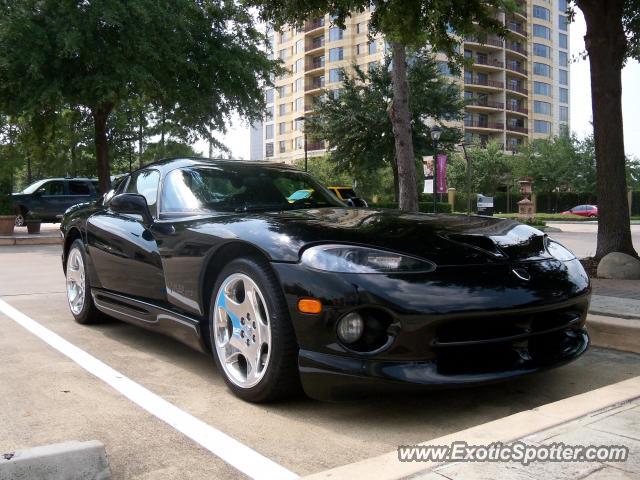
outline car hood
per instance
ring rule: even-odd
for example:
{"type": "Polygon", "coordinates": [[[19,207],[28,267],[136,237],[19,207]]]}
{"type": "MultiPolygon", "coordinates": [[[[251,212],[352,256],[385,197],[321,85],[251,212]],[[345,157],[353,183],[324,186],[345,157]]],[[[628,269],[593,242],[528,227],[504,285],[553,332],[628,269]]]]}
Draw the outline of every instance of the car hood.
{"type": "Polygon", "coordinates": [[[396,210],[344,208],[317,209],[289,211],[265,214],[272,230],[285,235],[292,250],[301,249],[310,244],[333,242],[367,245],[409,254],[430,260],[439,265],[453,265],[487,263],[548,258],[544,245],[544,234],[538,230],[511,220],[480,216],[404,213],[396,210]]]}

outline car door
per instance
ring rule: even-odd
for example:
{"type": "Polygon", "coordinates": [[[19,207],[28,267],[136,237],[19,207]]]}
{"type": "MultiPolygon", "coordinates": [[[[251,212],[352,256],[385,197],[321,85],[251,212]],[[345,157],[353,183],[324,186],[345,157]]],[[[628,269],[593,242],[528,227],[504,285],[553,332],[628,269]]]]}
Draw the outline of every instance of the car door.
{"type": "Polygon", "coordinates": [[[65,198],[65,210],[70,207],[77,204],[90,202],[95,198],[95,194],[93,192],[93,187],[88,181],[76,180],[70,180],[66,182],[67,190],[65,198]]]}
{"type": "Polygon", "coordinates": [[[43,219],[54,219],[65,211],[64,205],[65,187],[63,180],[52,180],[45,183],[35,192],[33,196],[31,212],[33,216],[43,219]]]}
{"type": "MultiPolygon", "coordinates": [[[[166,300],[166,292],[163,271],[157,243],[151,229],[144,225],[142,218],[138,215],[117,213],[108,208],[108,202],[105,208],[87,219],[87,235],[88,251],[94,264],[95,271],[102,287],[108,290],[144,299],[162,302],[166,300]]],[[[157,219],[157,196],[160,173],[154,169],[147,169],[134,172],[122,190],[123,192],[140,194],[145,197],[153,217],[157,219]]]]}

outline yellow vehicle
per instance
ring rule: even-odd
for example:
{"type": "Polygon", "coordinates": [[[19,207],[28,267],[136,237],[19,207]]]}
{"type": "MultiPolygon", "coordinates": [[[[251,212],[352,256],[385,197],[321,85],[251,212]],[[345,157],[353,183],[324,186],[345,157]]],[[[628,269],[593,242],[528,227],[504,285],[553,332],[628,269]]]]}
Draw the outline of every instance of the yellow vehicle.
{"type": "Polygon", "coordinates": [[[352,187],[344,186],[329,186],[328,189],[339,199],[345,202],[352,204],[359,207],[369,207],[366,201],[358,196],[352,187]]]}

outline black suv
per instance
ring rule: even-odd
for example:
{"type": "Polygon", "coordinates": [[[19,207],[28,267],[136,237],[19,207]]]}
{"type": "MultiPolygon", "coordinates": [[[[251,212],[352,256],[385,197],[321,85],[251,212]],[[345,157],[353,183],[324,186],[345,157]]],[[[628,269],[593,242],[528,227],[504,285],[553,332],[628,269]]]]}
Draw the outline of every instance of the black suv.
{"type": "Polygon", "coordinates": [[[94,201],[101,195],[98,188],[98,181],[86,178],[52,178],[38,181],[28,186],[21,192],[12,194],[12,201],[16,216],[16,226],[23,226],[26,221],[27,215],[42,221],[59,221],[68,208],[77,204],[94,201]]]}

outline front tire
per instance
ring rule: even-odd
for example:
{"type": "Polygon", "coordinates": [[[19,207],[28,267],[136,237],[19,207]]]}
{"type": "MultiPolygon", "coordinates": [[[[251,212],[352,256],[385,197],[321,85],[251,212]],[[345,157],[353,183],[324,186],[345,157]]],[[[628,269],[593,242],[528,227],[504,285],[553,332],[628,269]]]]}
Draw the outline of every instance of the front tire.
{"type": "Polygon", "coordinates": [[[21,207],[16,209],[15,214],[15,227],[22,227],[26,225],[26,210],[21,207]]]}
{"type": "Polygon", "coordinates": [[[76,239],[72,244],[67,255],[66,272],[66,286],[68,303],[72,314],[76,322],[83,324],[91,324],[100,323],[101,319],[101,315],[95,306],[92,296],[86,267],[87,263],[87,259],[84,245],[80,239],[76,239]]]}
{"type": "Polygon", "coordinates": [[[214,359],[227,384],[236,396],[251,402],[266,402],[291,396],[301,389],[297,364],[298,346],[281,288],[273,272],[265,261],[255,258],[240,258],[230,262],[219,275],[212,293],[209,321],[209,330],[214,359]]]}

